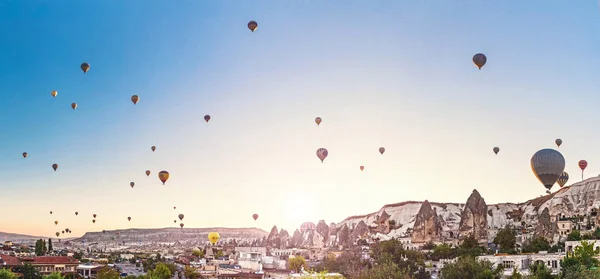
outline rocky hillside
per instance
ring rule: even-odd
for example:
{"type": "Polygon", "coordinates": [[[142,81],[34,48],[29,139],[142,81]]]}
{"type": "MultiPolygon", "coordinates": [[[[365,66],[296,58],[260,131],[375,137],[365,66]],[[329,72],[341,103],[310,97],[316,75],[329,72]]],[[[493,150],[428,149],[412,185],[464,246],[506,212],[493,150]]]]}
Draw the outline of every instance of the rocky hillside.
{"type": "Polygon", "coordinates": [[[41,239],[45,239],[48,237],[43,237],[26,235],[9,233],[0,232],[0,242],[11,241],[14,243],[19,243],[26,244],[35,243],[36,240],[41,239]]]}

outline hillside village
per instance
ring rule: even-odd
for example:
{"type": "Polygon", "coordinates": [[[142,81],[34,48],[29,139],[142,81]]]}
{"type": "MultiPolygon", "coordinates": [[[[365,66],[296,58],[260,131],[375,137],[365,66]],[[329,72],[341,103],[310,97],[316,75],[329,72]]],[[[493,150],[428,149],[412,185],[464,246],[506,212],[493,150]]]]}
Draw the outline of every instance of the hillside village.
{"type": "MultiPolygon", "coordinates": [[[[54,240],[54,247],[41,253],[39,246],[42,241],[51,243],[53,239],[36,239],[36,244],[23,238],[20,243],[6,241],[1,247],[0,262],[18,273],[23,265],[30,264],[42,274],[49,274],[57,271],[65,275],[76,274],[84,278],[95,278],[102,268],[109,267],[116,270],[123,276],[143,276],[148,270],[148,262],[159,259],[176,267],[172,275],[182,277],[186,270],[192,269],[205,278],[287,278],[297,276],[311,276],[307,270],[350,251],[365,262],[370,260],[372,246],[394,239],[409,251],[432,252],[435,246],[459,247],[468,237],[484,249],[479,258],[505,267],[505,274],[511,273],[515,268],[526,274],[531,264],[541,262],[555,274],[559,274],[561,260],[581,244],[579,240],[567,241],[575,233],[590,238],[599,233],[600,217],[597,213],[600,202],[600,177],[594,177],[561,189],[556,192],[518,204],[508,203],[488,205],[477,190],[473,190],[464,204],[408,201],[384,206],[378,211],[367,215],[350,217],[338,223],[328,224],[323,220],[289,232],[274,226],[269,233],[259,229],[208,228],[204,229],[132,229],[86,233],[82,238],[54,240]],[[538,253],[518,253],[535,238],[544,238],[554,251],[534,251],[538,253]],[[501,231],[510,231],[514,236],[514,253],[499,253],[504,247],[495,240],[501,231]],[[219,231],[222,237],[216,245],[210,245],[206,237],[211,230],[219,231]],[[306,269],[290,267],[290,260],[301,257],[306,263],[306,269]]],[[[426,270],[431,278],[437,278],[445,263],[456,261],[455,258],[429,260],[426,270]]],[[[600,249],[600,241],[591,240],[594,248],[600,249]]],[[[8,235],[17,239],[18,235],[8,235]]]]}

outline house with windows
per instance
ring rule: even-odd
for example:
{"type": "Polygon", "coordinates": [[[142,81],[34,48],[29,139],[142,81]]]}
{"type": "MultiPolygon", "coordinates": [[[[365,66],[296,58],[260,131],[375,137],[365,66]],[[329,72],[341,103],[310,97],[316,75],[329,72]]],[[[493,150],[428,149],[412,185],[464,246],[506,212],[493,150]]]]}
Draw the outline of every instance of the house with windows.
{"type": "Polygon", "coordinates": [[[52,273],[57,272],[63,274],[72,274],[77,273],[77,268],[80,264],[79,260],[75,259],[71,257],[61,256],[39,256],[32,258],[25,258],[21,259],[23,264],[28,263],[32,265],[42,275],[48,275],[52,273]]]}
{"type": "Polygon", "coordinates": [[[515,268],[523,275],[528,275],[530,267],[535,264],[542,264],[552,271],[552,274],[555,275],[559,273],[561,268],[560,261],[565,257],[565,253],[548,253],[544,251],[540,251],[540,253],[534,254],[521,254],[517,255],[501,254],[480,256],[476,259],[490,261],[495,266],[502,266],[504,269],[504,275],[510,276],[515,268]]]}

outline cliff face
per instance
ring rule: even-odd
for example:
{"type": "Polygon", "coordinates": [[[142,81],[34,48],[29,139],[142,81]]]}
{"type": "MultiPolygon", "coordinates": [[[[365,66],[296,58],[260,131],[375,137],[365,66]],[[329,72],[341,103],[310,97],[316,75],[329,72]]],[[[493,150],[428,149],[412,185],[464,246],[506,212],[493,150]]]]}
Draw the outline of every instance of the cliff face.
{"type": "Polygon", "coordinates": [[[487,206],[484,200],[476,189],[472,193],[469,197],[461,216],[459,229],[460,237],[465,238],[469,236],[473,236],[480,241],[487,241],[487,224],[488,226],[487,217],[487,206]]]}
{"type": "Polygon", "coordinates": [[[415,223],[412,230],[411,241],[414,243],[425,243],[431,241],[437,241],[441,239],[442,227],[439,219],[436,210],[431,207],[430,203],[426,200],[421,206],[421,207],[415,218],[415,223]]]}
{"type": "Polygon", "coordinates": [[[551,220],[550,214],[548,208],[545,208],[540,215],[538,219],[538,223],[535,230],[535,235],[537,236],[541,236],[545,238],[549,241],[553,241],[553,237],[556,232],[556,223],[552,223],[551,220]]]}

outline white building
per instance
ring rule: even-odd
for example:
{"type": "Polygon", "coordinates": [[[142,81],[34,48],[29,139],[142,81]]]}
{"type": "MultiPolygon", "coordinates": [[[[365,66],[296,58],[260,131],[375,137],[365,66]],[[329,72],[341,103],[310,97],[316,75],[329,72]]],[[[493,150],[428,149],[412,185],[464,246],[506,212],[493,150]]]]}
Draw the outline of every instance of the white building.
{"type": "Polygon", "coordinates": [[[502,265],[504,268],[504,275],[510,276],[515,268],[523,275],[528,275],[530,266],[537,263],[543,264],[551,270],[553,274],[558,274],[560,271],[560,261],[565,257],[565,253],[553,253],[541,252],[537,254],[527,254],[515,255],[501,254],[480,256],[476,258],[479,260],[487,260],[494,264],[494,266],[502,265]]]}
{"type": "MultiPolygon", "coordinates": [[[[566,252],[572,252],[574,251],[576,247],[581,246],[581,241],[566,241],[565,244],[565,248],[566,252]]],[[[598,240],[584,240],[588,242],[588,243],[592,243],[595,251],[600,252],[600,241],[598,240]]]]}

